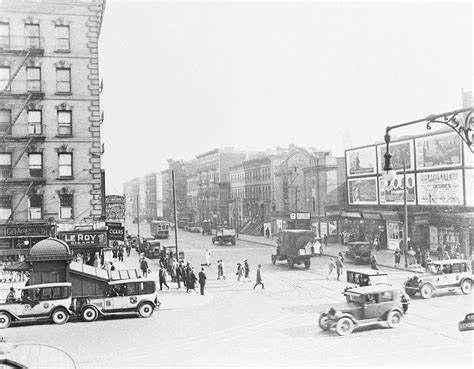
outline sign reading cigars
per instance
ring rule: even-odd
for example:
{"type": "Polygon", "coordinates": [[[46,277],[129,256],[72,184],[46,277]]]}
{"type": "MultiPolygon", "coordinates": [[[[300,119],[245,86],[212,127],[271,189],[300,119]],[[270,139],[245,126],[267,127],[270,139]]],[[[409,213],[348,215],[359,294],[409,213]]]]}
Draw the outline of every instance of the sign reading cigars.
{"type": "Polygon", "coordinates": [[[119,225],[110,225],[109,223],[107,232],[108,236],[108,240],[112,240],[111,241],[115,240],[120,241],[124,241],[125,228],[119,225]]]}
{"type": "Polygon", "coordinates": [[[71,231],[67,232],[62,232],[59,234],[59,238],[66,242],[70,247],[83,247],[106,246],[107,238],[106,231],[71,231]]]}

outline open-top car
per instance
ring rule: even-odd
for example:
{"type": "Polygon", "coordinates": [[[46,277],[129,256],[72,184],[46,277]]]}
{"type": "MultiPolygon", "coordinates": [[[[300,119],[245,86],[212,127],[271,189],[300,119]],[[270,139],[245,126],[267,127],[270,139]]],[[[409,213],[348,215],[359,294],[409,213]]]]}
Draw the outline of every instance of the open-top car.
{"type": "Polygon", "coordinates": [[[100,316],[121,315],[134,314],[146,318],[150,317],[155,309],[161,304],[157,301],[156,286],[156,282],[145,278],[140,278],[136,279],[110,281],[103,297],[82,297],[74,298],[72,302],[72,310],[85,321],[90,322],[94,321],[100,316]]]}
{"type": "Polygon", "coordinates": [[[56,324],[63,324],[68,321],[70,314],[69,308],[71,304],[71,283],[49,283],[47,284],[42,284],[26,286],[19,289],[20,293],[20,298],[10,300],[4,303],[0,304],[0,328],[8,328],[13,321],[28,321],[51,320],[56,324]]]}
{"type": "Polygon", "coordinates": [[[472,277],[471,260],[466,260],[453,259],[436,261],[429,263],[424,273],[418,273],[413,276],[408,278],[404,283],[405,292],[410,296],[414,296],[416,293],[420,293],[421,297],[427,299],[432,297],[435,291],[440,290],[453,290],[459,288],[465,294],[469,294],[472,289],[472,277]]]}
{"type": "Polygon", "coordinates": [[[354,329],[365,326],[384,325],[393,328],[398,326],[407,310],[409,301],[399,289],[389,285],[383,284],[350,289],[344,292],[347,302],[335,305],[321,314],[319,318],[319,327],[325,331],[333,329],[340,335],[348,335],[352,333],[354,329]]]}
{"type": "Polygon", "coordinates": [[[351,284],[348,288],[352,288],[357,286],[362,287],[380,284],[389,284],[388,277],[387,273],[378,270],[368,269],[348,269],[346,272],[347,278],[347,282],[351,284]]]}
{"type": "Polygon", "coordinates": [[[371,260],[371,244],[368,242],[349,242],[348,245],[349,249],[345,253],[345,258],[355,264],[370,264],[371,260]]]}

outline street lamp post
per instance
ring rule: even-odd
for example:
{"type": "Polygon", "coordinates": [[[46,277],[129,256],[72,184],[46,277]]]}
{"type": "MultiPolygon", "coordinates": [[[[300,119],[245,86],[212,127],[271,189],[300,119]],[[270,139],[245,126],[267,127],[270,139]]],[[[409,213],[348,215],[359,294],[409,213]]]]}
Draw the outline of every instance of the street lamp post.
{"type": "Polygon", "coordinates": [[[405,268],[409,267],[408,266],[407,256],[408,246],[408,218],[407,197],[407,189],[406,168],[406,160],[403,160],[403,173],[404,201],[404,230],[403,234],[404,244],[405,251],[404,249],[405,268]]]}
{"type": "Polygon", "coordinates": [[[139,198],[139,191],[137,194],[137,230],[138,236],[137,238],[138,250],[140,250],[140,215],[139,198]]]}
{"type": "Polygon", "coordinates": [[[179,257],[178,252],[178,233],[177,228],[178,230],[177,215],[176,196],[175,182],[174,169],[172,172],[172,181],[173,201],[174,212],[175,234],[175,245],[176,259],[177,261],[179,257]]]}

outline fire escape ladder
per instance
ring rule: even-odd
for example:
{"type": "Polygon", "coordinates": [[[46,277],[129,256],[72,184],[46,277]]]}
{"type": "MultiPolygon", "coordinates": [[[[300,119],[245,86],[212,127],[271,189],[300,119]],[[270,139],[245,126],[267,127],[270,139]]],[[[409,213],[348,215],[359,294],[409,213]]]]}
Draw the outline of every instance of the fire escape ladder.
{"type": "Polygon", "coordinates": [[[22,202],[23,200],[30,190],[34,183],[35,182],[31,181],[28,187],[24,192],[22,195],[21,199],[18,202],[13,209],[8,219],[8,221],[11,221],[13,216],[13,215],[19,206],[22,202]]]}
{"type": "Polygon", "coordinates": [[[19,118],[21,115],[23,111],[27,105],[31,100],[32,98],[32,94],[30,93],[22,104],[20,108],[14,117],[13,117],[11,125],[13,126],[19,118]]]}
{"type": "Polygon", "coordinates": [[[22,60],[20,64],[15,71],[11,76],[9,81],[5,87],[2,92],[2,99],[7,91],[9,90],[13,81],[16,77],[22,68],[25,64],[29,57],[31,53],[31,50],[28,50],[26,53],[25,57],[22,60]]]}
{"type": "Polygon", "coordinates": [[[12,170],[13,169],[17,166],[25,152],[26,152],[33,139],[34,138],[30,137],[27,144],[25,146],[21,152],[19,156],[16,160],[12,166],[12,170]]]}

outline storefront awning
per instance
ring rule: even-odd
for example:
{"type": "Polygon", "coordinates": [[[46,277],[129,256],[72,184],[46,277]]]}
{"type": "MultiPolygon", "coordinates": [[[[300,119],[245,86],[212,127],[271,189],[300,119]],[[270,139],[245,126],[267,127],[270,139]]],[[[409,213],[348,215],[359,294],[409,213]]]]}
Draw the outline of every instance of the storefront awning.
{"type": "Polygon", "coordinates": [[[382,215],[382,219],[389,221],[400,222],[400,217],[398,213],[396,212],[382,212],[381,217],[382,215]]]}
{"type": "Polygon", "coordinates": [[[361,214],[358,212],[350,212],[342,211],[341,214],[342,217],[351,218],[361,218],[361,214]]]}
{"type": "Polygon", "coordinates": [[[15,262],[4,266],[3,270],[8,271],[29,271],[31,268],[30,264],[24,261],[20,262],[15,262]]]}
{"type": "Polygon", "coordinates": [[[362,215],[363,218],[365,219],[380,220],[381,218],[381,214],[379,213],[367,213],[363,212],[362,215]]]}

